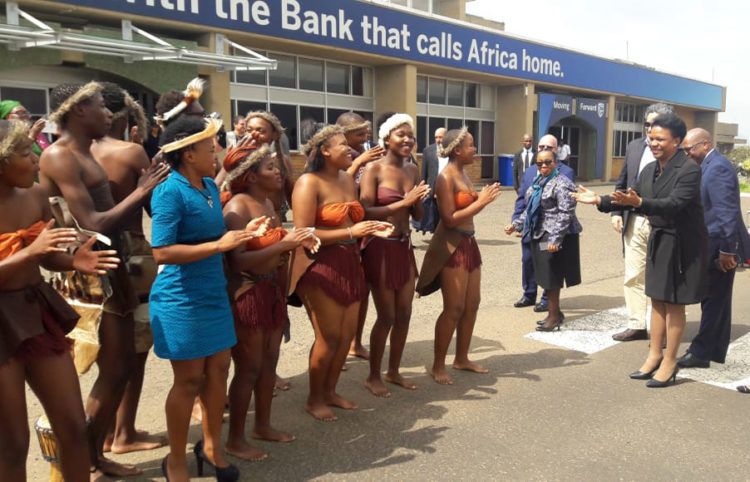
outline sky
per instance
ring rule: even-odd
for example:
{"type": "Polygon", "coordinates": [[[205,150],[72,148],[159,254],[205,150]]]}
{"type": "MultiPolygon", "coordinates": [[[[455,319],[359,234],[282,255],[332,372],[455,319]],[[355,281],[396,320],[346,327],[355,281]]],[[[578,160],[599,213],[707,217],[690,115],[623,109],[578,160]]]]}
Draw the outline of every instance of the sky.
{"type": "Polygon", "coordinates": [[[750,139],[750,0],[663,0],[659,2],[639,0],[631,0],[616,2],[604,0],[569,0],[564,2],[545,0],[475,0],[467,5],[467,12],[505,23],[505,31],[524,37],[605,57],[628,60],[666,72],[727,86],[726,112],[719,114],[719,122],[739,123],[739,137],[750,139]]]}

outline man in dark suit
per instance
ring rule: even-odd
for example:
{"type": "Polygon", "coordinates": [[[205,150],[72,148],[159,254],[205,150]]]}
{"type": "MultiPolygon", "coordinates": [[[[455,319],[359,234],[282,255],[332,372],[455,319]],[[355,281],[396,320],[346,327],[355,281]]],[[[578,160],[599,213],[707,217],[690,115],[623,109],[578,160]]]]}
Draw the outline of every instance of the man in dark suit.
{"type": "MultiPolygon", "coordinates": [[[[647,324],[648,299],[645,292],[646,251],[651,228],[646,216],[625,210],[613,212],[611,217],[613,228],[622,235],[624,255],[624,296],[629,319],[626,329],[611,336],[614,340],[623,342],[648,339],[647,324]]],[[[640,174],[647,165],[655,160],[648,145],[647,136],[652,122],[660,114],[673,113],[673,108],[667,104],[658,103],[648,106],[644,114],[644,136],[633,140],[627,145],[624,163],[615,187],[616,191],[624,191],[635,186],[640,174]]]]}
{"type": "Polygon", "coordinates": [[[517,193],[521,193],[519,191],[524,171],[531,166],[535,166],[535,151],[533,148],[533,138],[528,134],[524,134],[522,141],[522,147],[519,151],[515,153],[513,161],[513,186],[517,193]]]}
{"type": "MultiPolygon", "coordinates": [[[[514,307],[519,308],[534,305],[534,312],[547,312],[547,295],[543,293],[539,303],[536,304],[537,286],[532,259],[531,243],[522,241],[522,282],[523,294],[521,298],[514,303],[514,307]]],[[[524,171],[521,179],[512,220],[516,220],[526,208],[526,200],[525,195],[538,173],[535,162],[524,171]]],[[[539,151],[546,150],[551,150],[556,153],[557,149],[557,139],[550,134],[541,138],[539,142],[539,151]]],[[[572,168],[564,164],[558,164],[559,173],[575,182],[575,173],[572,168]]]]}
{"type": "Polygon", "coordinates": [[[437,128],[434,134],[435,143],[432,144],[425,148],[422,154],[422,168],[421,170],[422,178],[430,187],[432,194],[423,201],[424,213],[421,221],[412,220],[413,228],[424,233],[435,231],[439,218],[437,204],[434,197],[436,180],[439,173],[444,165],[441,165],[438,147],[441,143],[446,132],[446,128],[437,128]]]}
{"type": "Polygon", "coordinates": [[[709,250],[708,293],[701,303],[702,313],[699,331],[685,354],[677,361],[680,367],[708,368],[711,361],[724,364],[730,340],[733,280],[739,257],[743,260],[750,258],[750,239],[742,217],[738,179],[733,165],[714,148],[710,133],[702,128],[689,130],[682,144],[683,151],[701,166],[701,196],[704,212],[704,218],[709,237],[709,250]]]}

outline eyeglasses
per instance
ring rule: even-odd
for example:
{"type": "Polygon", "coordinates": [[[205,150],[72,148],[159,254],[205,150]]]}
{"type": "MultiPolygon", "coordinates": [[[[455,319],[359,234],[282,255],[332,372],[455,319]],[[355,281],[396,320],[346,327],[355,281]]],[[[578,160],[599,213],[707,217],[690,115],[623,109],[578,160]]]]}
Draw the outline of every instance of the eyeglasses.
{"type": "Polygon", "coordinates": [[[646,129],[651,128],[653,125],[653,123],[651,122],[644,122],[643,125],[646,129]]]}
{"type": "Polygon", "coordinates": [[[700,145],[705,143],[707,141],[700,141],[690,146],[686,146],[682,147],[682,150],[687,154],[688,154],[696,147],[700,145]]]}
{"type": "Polygon", "coordinates": [[[542,144],[538,145],[538,150],[543,151],[551,151],[555,149],[555,146],[547,145],[540,145],[542,144]]]}
{"type": "Polygon", "coordinates": [[[536,161],[536,165],[539,167],[543,166],[541,165],[549,166],[555,161],[549,160],[544,160],[542,161],[536,161]]]}

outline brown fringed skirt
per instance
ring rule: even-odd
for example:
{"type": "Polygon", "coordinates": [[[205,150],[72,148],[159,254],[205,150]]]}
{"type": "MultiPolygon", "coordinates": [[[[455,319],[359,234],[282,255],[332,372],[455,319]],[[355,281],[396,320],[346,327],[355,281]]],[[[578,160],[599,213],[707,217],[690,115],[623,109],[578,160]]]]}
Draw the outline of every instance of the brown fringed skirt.
{"type": "Polygon", "coordinates": [[[412,247],[408,237],[400,238],[389,238],[385,239],[375,237],[370,240],[362,253],[363,267],[367,282],[373,287],[379,287],[384,284],[387,289],[398,290],[402,288],[410,278],[417,273],[416,261],[412,247]]]}
{"type": "Polygon", "coordinates": [[[482,263],[480,252],[474,236],[472,235],[462,234],[462,238],[456,249],[446,263],[444,267],[451,268],[462,268],[470,272],[471,272],[480,267],[482,263]]]}
{"type": "Polygon", "coordinates": [[[360,258],[359,247],[353,243],[342,243],[321,247],[315,257],[314,261],[298,281],[297,288],[304,286],[310,288],[320,288],[339,305],[346,306],[362,301],[367,295],[367,288],[360,258]]]}
{"type": "Polygon", "coordinates": [[[284,291],[278,282],[278,277],[274,276],[264,279],[258,280],[241,294],[233,303],[233,308],[235,312],[235,320],[237,324],[256,330],[273,331],[283,328],[286,324],[287,320],[286,297],[284,291]]]}
{"type": "Polygon", "coordinates": [[[19,290],[9,291],[0,291],[0,365],[13,358],[24,363],[43,357],[59,355],[70,351],[73,342],[65,337],[75,326],[79,316],[64,300],[61,296],[45,283],[19,290]]]}

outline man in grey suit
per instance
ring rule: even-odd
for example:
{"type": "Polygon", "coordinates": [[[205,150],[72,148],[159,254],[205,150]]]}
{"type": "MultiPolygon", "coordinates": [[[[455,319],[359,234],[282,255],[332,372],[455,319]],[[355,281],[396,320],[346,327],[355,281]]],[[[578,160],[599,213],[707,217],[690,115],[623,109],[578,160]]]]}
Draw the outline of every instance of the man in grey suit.
{"type": "Polygon", "coordinates": [[[434,197],[436,180],[439,173],[442,169],[438,148],[441,143],[446,132],[446,128],[438,128],[434,133],[435,142],[424,149],[422,156],[422,178],[430,187],[432,195],[429,196],[423,201],[424,211],[423,217],[420,221],[412,220],[414,229],[423,233],[435,231],[439,218],[437,204],[434,197]]]}
{"type": "Polygon", "coordinates": [[[531,135],[525,134],[522,140],[522,149],[515,153],[513,161],[513,186],[517,193],[522,182],[523,174],[526,169],[535,163],[535,152],[533,148],[533,139],[531,135]]]}
{"type": "MultiPolygon", "coordinates": [[[[625,271],[624,278],[624,296],[629,319],[627,327],[624,331],[615,334],[611,337],[617,341],[648,340],[647,321],[648,298],[645,293],[645,271],[647,246],[651,228],[647,216],[626,211],[612,212],[612,226],[623,238],[625,271]]],[[[621,173],[615,185],[615,190],[624,191],[635,186],[639,175],[647,164],[656,161],[648,145],[648,134],[653,121],[659,114],[674,113],[673,108],[668,104],[658,103],[648,106],[644,114],[644,126],[645,136],[635,139],[628,144],[621,173]]]]}

